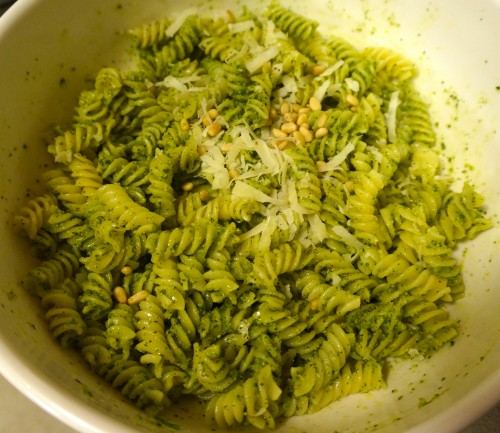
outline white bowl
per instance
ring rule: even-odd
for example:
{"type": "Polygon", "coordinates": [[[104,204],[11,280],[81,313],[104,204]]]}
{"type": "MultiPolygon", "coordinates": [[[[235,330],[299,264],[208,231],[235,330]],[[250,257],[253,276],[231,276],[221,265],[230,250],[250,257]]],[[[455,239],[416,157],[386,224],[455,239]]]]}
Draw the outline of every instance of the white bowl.
{"type": "MultiPolygon", "coordinates": [[[[484,196],[495,227],[463,247],[466,295],[456,303],[451,314],[461,319],[462,330],[454,345],[441,350],[430,360],[399,363],[390,372],[387,389],[344,399],[311,416],[296,417],[279,427],[277,431],[356,432],[456,432],[477,418],[500,399],[500,296],[497,291],[500,279],[500,230],[497,222],[500,209],[500,183],[496,178],[500,148],[499,118],[500,108],[500,4],[499,0],[445,0],[421,2],[410,0],[352,0],[348,1],[310,0],[299,5],[290,0],[281,3],[321,22],[321,31],[341,34],[360,46],[381,45],[392,47],[417,63],[422,71],[416,84],[431,103],[431,109],[457,177],[470,179],[484,196]]],[[[46,327],[42,309],[19,285],[19,281],[35,262],[28,253],[26,246],[12,231],[11,217],[37,189],[37,177],[47,159],[41,139],[49,125],[70,120],[77,95],[84,86],[86,78],[103,66],[122,63],[127,42],[121,32],[135,25],[177,12],[196,3],[158,0],[90,0],[75,2],[64,0],[19,0],[0,20],[0,174],[1,238],[0,339],[0,372],[24,394],[66,424],[83,432],[93,433],[182,431],[186,432],[210,432],[197,405],[172,406],[161,422],[146,416],[88,370],[77,355],[59,347],[46,327]]],[[[199,1],[205,10],[229,6],[235,2],[213,1],[199,1]]],[[[257,7],[262,3],[250,0],[236,2],[257,7]]]]}

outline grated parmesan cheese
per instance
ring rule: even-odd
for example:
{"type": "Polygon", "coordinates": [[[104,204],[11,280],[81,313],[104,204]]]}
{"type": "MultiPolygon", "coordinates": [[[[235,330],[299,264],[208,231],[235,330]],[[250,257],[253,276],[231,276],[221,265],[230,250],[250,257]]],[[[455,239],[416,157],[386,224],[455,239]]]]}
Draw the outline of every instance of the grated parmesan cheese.
{"type": "Polygon", "coordinates": [[[250,73],[253,74],[267,62],[271,60],[276,57],[279,53],[279,49],[276,45],[269,48],[258,54],[250,60],[245,63],[245,66],[250,73]]]}
{"type": "Polygon", "coordinates": [[[399,103],[399,91],[394,91],[391,95],[388,108],[386,115],[387,129],[388,139],[390,143],[394,143],[396,139],[396,128],[397,114],[397,110],[399,103]]]}
{"type": "Polygon", "coordinates": [[[250,30],[255,27],[255,22],[252,20],[245,20],[247,21],[243,21],[234,23],[228,23],[228,28],[230,32],[231,33],[235,34],[236,33],[241,33],[250,30]]]}
{"type": "Polygon", "coordinates": [[[185,10],[175,18],[173,22],[169,25],[165,31],[165,35],[168,37],[172,38],[182,26],[188,17],[197,13],[197,9],[195,8],[190,8],[185,10]]]}
{"type": "Polygon", "coordinates": [[[317,77],[315,79],[317,80],[322,78],[320,77],[327,77],[331,75],[338,69],[343,66],[344,62],[343,60],[339,60],[333,65],[328,68],[324,71],[317,77]]]}
{"type": "Polygon", "coordinates": [[[313,214],[308,217],[308,221],[311,231],[311,239],[313,244],[318,244],[324,241],[328,236],[328,234],[326,226],[317,214],[313,214]]]}
{"type": "Polygon", "coordinates": [[[349,233],[347,229],[342,226],[338,225],[331,228],[332,232],[340,238],[349,246],[355,249],[358,253],[362,251],[364,246],[353,234],[349,233]]]}
{"type": "Polygon", "coordinates": [[[345,78],[345,81],[348,88],[354,92],[358,92],[360,88],[360,86],[359,82],[351,78],[345,78]]]}
{"type": "Polygon", "coordinates": [[[266,194],[254,187],[244,182],[237,180],[232,190],[232,195],[235,197],[246,198],[253,199],[261,203],[272,203],[276,204],[279,202],[277,199],[270,196],[266,194]]]}
{"type": "Polygon", "coordinates": [[[225,165],[225,158],[220,149],[216,146],[207,147],[207,152],[199,158],[202,160],[202,168],[204,176],[210,181],[214,189],[228,189],[230,184],[230,177],[225,165]]]}
{"type": "Polygon", "coordinates": [[[163,86],[169,88],[174,88],[180,91],[180,92],[184,92],[188,91],[188,83],[196,81],[201,78],[197,76],[185,77],[175,77],[169,75],[164,78],[161,82],[157,83],[158,86],[163,86]]]}
{"type": "Polygon", "coordinates": [[[317,166],[318,172],[326,172],[336,170],[339,168],[340,164],[342,164],[350,153],[355,150],[354,143],[348,142],[344,149],[334,156],[330,158],[328,163],[317,166]]]}
{"type": "Polygon", "coordinates": [[[323,100],[331,84],[331,81],[327,79],[327,80],[317,88],[314,94],[314,97],[320,102],[323,100]]]}

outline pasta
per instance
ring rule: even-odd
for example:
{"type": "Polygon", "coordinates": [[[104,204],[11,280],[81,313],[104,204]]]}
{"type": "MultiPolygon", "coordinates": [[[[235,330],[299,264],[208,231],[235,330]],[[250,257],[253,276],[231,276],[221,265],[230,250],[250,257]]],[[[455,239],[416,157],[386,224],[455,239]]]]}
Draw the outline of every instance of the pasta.
{"type": "Polygon", "coordinates": [[[458,320],[451,318],[446,306],[460,298],[465,290],[458,260],[452,255],[458,242],[473,238],[491,226],[481,197],[469,183],[456,191],[443,174],[427,104],[413,84],[418,70],[411,61],[385,47],[357,48],[341,37],[320,35],[316,22],[273,3],[262,15],[247,10],[218,17],[190,15],[179,21],[168,16],[130,30],[138,62],[130,72],[108,67],[97,72],[93,86],[81,93],[73,122],[68,128],[59,127],[47,149],[56,164],[42,175],[47,191],[21,208],[14,223],[34,245],[43,262],[29,272],[23,284],[41,298],[50,330],[63,346],[76,348],[94,371],[149,413],[157,414],[186,394],[206,402],[206,418],[221,428],[245,423],[260,429],[271,429],[284,417],[312,413],[351,393],[375,391],[385,386],[384,366],[394,358],[429,357],[459,334],[458,320]]]}

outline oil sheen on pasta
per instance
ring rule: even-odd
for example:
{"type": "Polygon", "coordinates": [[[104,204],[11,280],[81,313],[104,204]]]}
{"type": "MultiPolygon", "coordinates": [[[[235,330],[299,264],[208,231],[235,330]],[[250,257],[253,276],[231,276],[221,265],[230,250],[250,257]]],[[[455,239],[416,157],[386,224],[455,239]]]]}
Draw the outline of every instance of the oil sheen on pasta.
{"type": "Polygon", "coordinates": [[[147,23],[129,31],[137,53],[137,66],[130,70],[100,69],[92,87],[81,92],[72,126],[58,129],[47,148],[55,163],[43,176],[47,191],[20,210],[15,223],[34,245],[42,263],[27,274],[24,284],[41,298],[50,330],[63,346],[76,348],[92,369],[149,413],[159,413],[186,394],[206,402],[207,421],[222,427],[248,423],[260,429],[275,427],[276,420],[317,411],[348,394],[372,391],[385,386],[384,365],[394,358],[427,357],[456,338],[459,327],[446,308],[464,293],[460,264],[452,255],[457,242],[473,238],[491,225],[481,208],[483,200],[468,183],[459,191],[450,190],[451,181],[442,170],[424,95],[415,91],[416,66],[386,47],[356,48],[340,36],[318,34],[317,23],[275,4],[260,14],[248,10],[211,17],[188,14],[147,23]]]}

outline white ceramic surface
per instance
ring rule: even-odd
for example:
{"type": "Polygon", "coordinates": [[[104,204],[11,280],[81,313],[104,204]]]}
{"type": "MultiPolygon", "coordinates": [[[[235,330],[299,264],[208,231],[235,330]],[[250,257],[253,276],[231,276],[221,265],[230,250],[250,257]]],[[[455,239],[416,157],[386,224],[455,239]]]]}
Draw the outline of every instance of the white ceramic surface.
{"type": "MultiPolygon", "coordinates": [[[[46,327],[41,309],[18,285],[19,280],[34,262],[27,254],[26,246],[12,233],[11,216],[37,188],[36,177],[46,160],[40,138],[49,124],[69,121],[76,96],[85,84],[85,79],[103,65],[121,63],[127,43],[121,32],[133,25],[175,12],[194,3],[159,0],[90,0],[75,2],[64,0],[19,0],[0,20],[0,219],[0,267],[0,372],[24,394],[68,425],[83,432],[96,433],[179,431],[188,433],[210,431],[197,410],[185,405],[172,408],[160,422],[142,414],[87,370],[77,356],[60,348],[53,340],[46,327]]],[[[321,31],[342,34],[361,46],[382,44],[402,52],[421,66],[418,88],[428,97],[456,175],[471,179],[487,199],[490,215],[498,223],[500,207],[500,183],[496,179],[499,164],[500,58],[496,45],[500,38],[500,2],[492,0],[442,0],[419,2],[412,0],[311,0],[301,3],[289,1],[297,11],[322,21],[321,31]]],[[[462,333],[455,345],[440,351],[431,361],[398,364],[390,373],[387,390],[347,398],[313,416],[294,418],[278,429],[282,432],[300,432],[304,431],[356,433],[365,432],[457,432],[495,404],[500,399],[500,231],[498,225],[462,250],[468,294],[453,308],[453,315],[462,319],[462,333]]],[[[206,12],[235,2],[200,1],[206,12]]],[[[248,1],[257,6],[262,2],[248,1]]]]}
{"type": "MultiPolygon", "coordinates": [[[[5,433],[77,433],[76,431],[55,418],[31,401],[10,384],[0,375],[0,432],[5,433]]],[[[500,405],[497,406],[480,418],[464,429],[459,433],[496,433],[500,424],[500,405]]]]}

